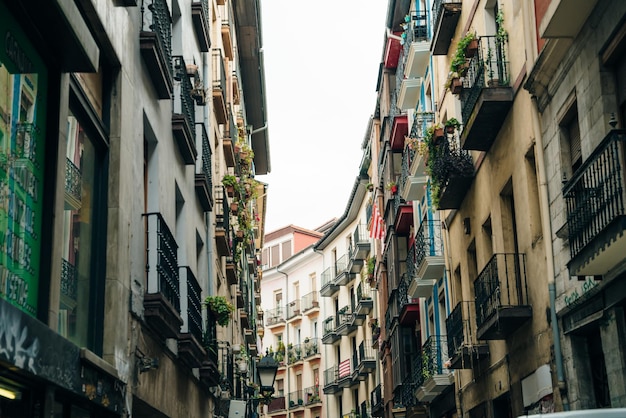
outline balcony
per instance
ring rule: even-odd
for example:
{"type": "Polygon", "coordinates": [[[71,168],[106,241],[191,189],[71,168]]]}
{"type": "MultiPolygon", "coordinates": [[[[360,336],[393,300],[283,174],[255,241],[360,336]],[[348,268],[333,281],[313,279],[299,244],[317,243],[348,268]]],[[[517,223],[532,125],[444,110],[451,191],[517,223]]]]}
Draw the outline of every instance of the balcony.
{"type": "Polygon", "coordinates": [[[420,98],[421,86],[421,78],[406,78],[402,80],[399,91],[397,100],[397,104],[398,108],[405,110],[412,110],[416,108],[420,98]]]}
{"type": "Polygon", "coordinates": [[[366,258],[370,251],[370,245],[369,236],[366,224],[358,224],[353,234],[353,239],[350,245],[349,256],[349,272],[355,274],[361,272],[366,258]]]}
{"type": "Polygon", "coordinates": [[[403,200],[399,193],[395,193],[393,196],[394,220],[393,224],[396,236],[407,236],[410,232],[411,228],[413,225],[413,207],[412,202],[408,202],[403,200]]]}
{"type": "Polygon", "coordinates": [[[371,393],[370,396],[371,413],[372,417],[382,417],[384,414],[384,404],[382,394],[382,389],[379,383],[371,393]]]}
{"type": "Polygon", "coordinates": [[[286,409],[286,401],[284,396],[277,396],[271,398],[271,402],[268,406],[268,414],[272,414],[278,412],[285,411],[286,409]]]}
{"type": "MultiPolygon", "coordinates": [[[[230,13],[228,13],[228,16],[222,16],[221,27],[222,45],[223,43],[225,57],[226,56],[229,60],[233,60],[234,56],[234,48],[233,31],[230,19],[230,13]]],[[[230,6],[226,6],[220,10],[225,13],[226,8],[230,6]]]]}
{"type": "Polygon", "coordinates": [[[357,330],[357,326],[352,323],[353,319],[353,315],[350,311],[349,306],[345,306],[339,310],[337,314],[336,333],[340,336],[347,336],[351,334],[357,330]]]}
{"type": "Polygon", "coordinates": [[[369,285],[365,282],[361,282],[357,287],[356,292],[356,299],[357,301],[355,309],[355,314],[360,315],[367,315],[372,311],[373,305],[372,291],[369,285]]]}
{"type": "Polygon", "coordinates": [[[407,37],[405,45],[409,45],[406,52],[406,61],[403,75],[407,78],[413,78],[424,77],[429,63],[430,55],[430,41],[427,28],[427,15],[421,12],[418,14],[414,12],[411,17],[411,21],[406,30],[407,37]]]}
{"type": "Polygon", "coordinates": [[[324,371],[324,379],[323,394],[334,394],[342,391],[339,387],[338,382],[338,366],[334,366],[324,371]]]}
{"type": "Polygon", "coordinates": [[[525,255],[516,253],[502,253],[494,255],[474,281],[474,289],[476,305],[477,338],[490,340],[497,339],[505,339],[519,328],[532,317],[532,309],[528,302],[528,291],[526,279],[525,255]]]}
{"type": "Polygon", "coordinates": [[[571,259],[567,265],[571,276],[601,276],[612,270],[622,262],[626,253],[626,221],[625,168],[624,161],[626,137],[626,130],[612,130],[603,140],[565,185],[563,192],[567,207],[567,227],[571,259]]]}
{"type": "Polygon", "coordinates": [[[400,32],[393,33],[394,37],[389,37],[386,40],[385,47],[384,51],[383,64],[386,69],[393,69],[397,68],[400,55],[402,48],[399,39],[395,38],[396,37],[400,37],[402,33],[400,32]]]}
{"type": "Polygon", "coordinates": [[[181,301],[181,310],[183,322],[181,332],[178,337],[178,354],[182,361],[190,368],[199,368],[206,355],[206,352],[203,346],[202,307],[201,296],[202,290],[195,276],[189,267],[180,267],[181,301]]]}
{"type": "Polygon", "coordinates": [[[462,117],[465,124],[461,136],[461,142],[463,149],[469,150],[488,151],[497,137],[513,103],[513,90],[510,84],[509,64],[507,60],[507,52],[506,43],[493,36],[484,36],[479,39],[478,53],[471,58],[469,70],[465,76],[464,86],[459,96],[462,108],[462,117]]]}
{"type": "Polygon", "coordinates": [[[216,211],[215,232],[215,237],[217,253],[220,257],[231,255],[231,248],[232,236],[230,226],[230,206],[223,186],[215,186],[214,190],[215,194],[215,207],[216,211]]]}
{"type": "Polygon", "coordinates": [[[405,179],[401,190],[402,196],[406,201],[415,201],[420,202],[426,194],[426,189],[428,181],[428,175],[426,171],[427,163],[427,159],[424,153],[421,149],[425,144],[424,139],[428,125],[435,120],[433,112],[416,112],[411,126],[410,137],[412,139],[405,147],[403,152],[408,155],[403,156],[403,170],[405,169],[404,165],[407,164],[408,170],[408,174],[405,179]]]}
{"type": "Polygon", "coordinates": [[[432,9],[433,23],[433,38],[431,44],[431,50],[433,55],[447,55],[451,41],[454,36],[461,13],[462,2],[453,0],[434,0],[432,9]]]}
{"type": "Polygon", "coordinates": [[[228,285],[233,285],[237,284],[238,280],[238,266],[234,262],[232,257],[228,256],[225,260],[225,270],[227,282],[228,285]]]}
{"type": "Polygon", "coordinates": [[[422,222],[416,234],[414,244],[409,250],[409,256],[407,260],[407,269],[414,278],[411,282],[408,293],[414,297],[428,297],[432,296],[433,288],[437,280],[442,277],[445,267],[445,263],[443,251],[443,242],[440,221],[425,219],[422,222]]]}
{"type": "Polygon", "coordinates": [[[315,385],[304,389],[304,397],[305,407],[309,407],[312,408],[317,407],[321,407],[322,402],[320,396],[319,385],[315,385]]]}
{"type": "Polygon", "coordinates": [[[348,263],[349,259],[347,253],[337,259],[335,264],[334,275],[334,284],[338,286],[342,286],[346,285],[350,282],[355,278],[355,274],[350,273],[348,269],[348,263]]]}
{"type": "Polygon", "coordinates": [[[419,300],[418,298],[414,298],[408,294],[409,285],[412,279],[406,272],[402,277],[399,285],[397,294],[399,299],[399,323],[402,325],[409,325],[414,326],[420,315],[419,300]]]}
{"type": "MultiPolygon", "coordinates": [[[[65,175],[65,182],[64,193],[65,209],[78,210],[82,207],[82,175],[80,169],[68,158],[66,158],[65,175]]],[[[30,138],[34,129],[33,125],[24,126],[24,124],[18,124],[17,140],[24,140],[32,144],[34,140],[30,138]]]]}
{"type": "Polygon", "coordinates": [[[302,348],[302,355],[305,360],[313,360],[321,358],[320,344],[319,338],[310,338],[306,337],[304,341],[302,348]]]}
{"type": "Polygon", "coordinates": [[[360,343],[359,348],[359,353],[357,370],[361,376],[366,376],[373,372],[376,368],[376,359],[375,355],[371,346],[371,341],[365,341],[365,340],[360,343]]]}
{"type": "Polygon", "coordinates": [[[220,355],[220,349],[216,337],[216,319],[208,317],[207,322],[207,329],[203,340],[206,351],[206,356],[199,369],[200,380],[208,386],[212,387],[220,385],[222,379],[218,362],[218,359],[229,358],[220,355]]]}
{"type": "Polygon", "coordinates": [[[272,328],[285,325],[285,314],[284,316],[285,308],[283,307],[277,307],[277,308],[266,310],[264,315],[265,321],[265,325],[270,328],[272,328]]]}
{"type": "Polygon", "coordinates": [[[288,393],[288,402],[289,410],[294,412],[298,412],[304,408],[304,394],[302,389],[296,391],[288,393]]]}
{"type": "Polygon", "coordinates": [[[314,291],[304,295],[301,299],[301,306],[303,313],[309,316],[313,316],[319,314],[319,292],[314,291]]]}
{"type": "Polygon", "coordinates": [[[429,147],[429,161],[432,159],[436,160],[431,173],[431,179],[433,190],[433,205],[439,209],[459,209],[473,181],[474,175],[474,167],[472,158],[468,151],[461,148],[458,136],[455,132],[454,134],[445,134],[446,136],[437,140],[437,144],[429,147]]]}
{"type": "Polygon", "coordinates": [[[62,258],[61,288],[61,301],[63,304],[71,309],[75,308],[77,304],[78,288],[78,279],[76,267],[68,261],[62,258]]]}
{"type": "Polygon", "coordinates": [[[146,321],[157,335],[164,339],[171,338],[177,338],[183,321],[180,315],[180,283],[177,256],[178,246],[166,223],[160,213],[149,213],[143,215],[147,218],[146,227],[146,254],[147,291],[144,297],[144,314],[146,321]]]}
{"type": "Polygon", "coordinates": [[[338,372],[338,379],[337,381],[339,388],[347,388],[353,386],[352,376],[351,359],[349,358],[344,360],[339,363],[338,372]]]}
{"type": "Polygon", "coordinates": [[[422,375],[423,382],[419,386],[416,392],[417,399],[421,402],[431,402],[437,398],[445,389],[454,384],[454,376],[451,372],[445,365],[448,360],[447,349],[447,336],[430,336],[426,341],[422,348],[421,353],[422,366],[420,371],[422,375]]]}
{"type": "Polygon", "coordinates": [[[196,135],[195,110],[194,102],[192,96],[192,91],[193,87],[186,69],[186,64],[182,56],[174,56],[174,79],[176,82],[174,85],[174,97],[173,104],[172,125],[173,135],[183,162],[187,165],[195,164],[197,155],[195,140],[196,135]]]}
{"type": "Polygon", "coordinates": [[[220,49],[212,49],[212,86],[213,108],[216,119],[219,124],[225,124],[227,121],[228,112],[227,114],[226,85],[226,76],[223,57],[220,49]]]}
{"type": "Polygon", "coordinates": [[[227,168],[228,167],[235,167],[236,163],[235,150],[235,144],[238,139],[238,128],[233,113],[229,109],[228,114],[228,123],[224,127],[222,138],[223,153],[227,168]]]}
{"type": "Polygon", "coordinates": [[[540,21],[539,32],[541,38],[575,38],[597,4],[597,0],[581,0],[575,1],[555,0],[547,1],[548,7],[540,21]]]}
{"type": "Polygon", "coordinates": [[[333,344],[339,340],[340,340],[341,336],[337,333],[335,323],[335,316],[330,316],[324,320],[323,325],[323,331],[322,344],[333,344]]]}
{"type": "Polygon", "coordinates": [[[320,295],[324,297],[331,297],[338,293],[339,287],[334,281],[334,271],[335,271],[334,267],[330,267],[322,272],[321,276],[322,286],[320,290],[320,295]]]}
{"type": "Polygon", "coordinates": [[[213,196],[212,192],[213,188],[213,184],[211,176],[212,170],[212,153],[204,123],[196,123],[196,140],[202,144],[202,154],[201,163],[196,165],[195,182],[195,189],[198,200],[202,208],[206,212],[212,211],[213,206],[213,196]]]}
{"type": "Polygon", "coordinates": [[[140,32],[140,45],[141,55],[150,78],[155,89],[156,94],[159,99],[170,99],[173,91],[172,72],[171,39],[171,31],[170,14],[166,0],[146,0],[148,6],[141,8],[141,15],[142,28],[140,32]]]}
{"type": "Polygon", "coordinates": [[[301,306],[301,302],[300,300],[296,300],[291,302],[287,305],[287,321],[293,321],[300,320],[302,317],[301,306]]]}
{"type": "Polygon", "coordinates": [[[193,1],[191,5],[192,9],[192,21],[200,51],[205,52],[209,52],[211,46],[209,22],[209,0],[201,0],[199,1],[193,1]]]}
{"type": "Polygon", "coordinates": [[[489,357],[489,346],[483,341],[478,341],[475,332],[476,328],[475,317],[475,301],[460,301],[446,319],[447,338],[449,362],[449,368],[454,369],[471,369],[478,366],[478,364],[489,357]]]}
{"type": "Polygon", "coordinates": [[[399,107],[394,110],[396,111],[392,110],[393,115],[391,115],[392,119],[392,123],[391,128],[389,139],[390,144],[393,151],[400,151],[404,148],[405,138],[408,134],[408,118],[406,114],[401,114],[399,107]]]}

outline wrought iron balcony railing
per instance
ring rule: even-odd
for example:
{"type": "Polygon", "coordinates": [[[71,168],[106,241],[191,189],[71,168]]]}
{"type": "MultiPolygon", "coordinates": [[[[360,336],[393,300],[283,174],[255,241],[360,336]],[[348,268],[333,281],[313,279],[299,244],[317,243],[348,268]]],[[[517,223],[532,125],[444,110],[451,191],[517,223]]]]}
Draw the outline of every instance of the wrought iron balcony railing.
{"type": "Polygon", "coordinates": [[[202,310],[201,294],[202,290],[195,276],[189,267],[186,267],[187,271],[187,329],[197,340],[199,342],[203,341],[202,310]]]}
{"type": "Polygon", "coordinates": [[[435,220],[424,219],[421,224],[416,235],[415,250],[415,265],[418,271],[427,257],[436,256],[443,256],[443,242],[440,222],[435,220]]]}
{"type": "Polygon", "coordinates": [[[170,15],[166,0],[142,0],[141,13],[141,27],[143,32],[154,32],[157,40],[165,56],[165,60],[168,73],[171,80],[173,71],[172,72],[171,23],[170,15]]]}
{"type": "MultiPolygon", "coordinates": [[[[573,176],[564,186],[563,193],[567,207],[567,224],[569,239],[570,254],[573,261],[569,266],[572,274],[583,275],[577,270],[596,254],[576,260],[590,243],[603,234],[605,235],[597,248],[603,247],[605,243],[614,244],[615,239],[614,235],[620,235],[624,228],[615,227],[610,233],[608,227],[626,216],[625,199],[626,201],[625,170],[624,161],[626,138],[626,130],[611,130],[573,176]]],[[[603,268],[590,271],[588,275],[604,274],[603,268]]],[[[617,262],[622,261],[618,256],[617,262]]]]}
{"type": "Polygon", "coordinates": [[[332,385],[336,385],[338,380],[338,366],[336,365],[324,370],[324,386],[326,387],[332,385]]]}
{"type": "Polygon", "coordinates": [[[175,309],[180,314],[180,296],[179,269],[177,255],[178,246],[169,228],[160,213],[146,213],[147,223],[146,236],[147,248],[146,269],[148,277],[148,293],[161,293],[175,309]]]}
{"type": "Polygon", "coordinates": [[[82,176],[80,170],[70,159],[66,158],[65,181],[65,188],[66,196],[69,196],[74,203],[72,206],[80,207],[81,198],[82,190],[82,176]]]}
{"type": "MultiPolygon", "coordinates": [[[[174,70],[174,80],[180,82],[180,91],[178,97],[173,98],[174,107],[174,112],[182,114],[191,129],[195,132],[195,103],[192,97],[193,86],[186,69],[186,64],[182,56],[173,56],[174,70]]],[[[193,136],[195,139],[195,134],[193,136]]]]}
{"type": "Polygon", "coordinates": [[[428,338],[422,347],[422,351],[421,354],[423,359],[422,370],[426,378],[432,377],[436,375],[449,374],[449,370],[445,367],[448,357],[447,336],[441,336],[435,335],[428,338]]]}
{"type": "Polygon", "coordinates": [[[301,344],[290,345],[287,348],[287,361],[289,365],[293,364],[304,359],[303,351],[303,345],[301,344]]]}
{"type": "Polygon", "coordinates": [[[371,393],[370,398],[371,398],[370,402],[372,410],[372,416],[382,416],[382,411],[384,407],[383,400],[382,392],[382,388],[379,383],[371,393]]]}
{"type": "Polygon", "coordinates": [[[320,390],[319,385],[314,385],[303,390],[304,394],[304,401],[306,406],[313,405],[319,403],[321,403],[320,390]]]}
{"type": "Polygon", "coordinates": [[[508,86],[510,82],[509,65],[507,58],[508,51],[506,42],[495,36],[481,36],[478,41],[479,45],[478,53],[470,59],[469,68],[464,78],[463,90],[460,96],[462,107],[462,115],[463,121],[468,121],[483,88],[488,88],[508,86]]]}
{"type": "Polygon", "coordinates": [[[494,255],[474,281],[476,316],[477,327],[481,327],[489,318],[497,312],[500,307],[511,307],[528,305],[528,290],[526,280],[525,254],[515,253],[500,253],[494,255]]]}
{"type": "Polygon", "coordinates": [[[72,301],[76,301],[77,297],[77,293],[78,285],[76,268],[68,261],[62,258],[61,285],[61,294],[69,297],[72,301]]]}
{"type": "Polygon", "coordinates": [[[289,393],[288,395],[289,409],[293,409],[304,406],[304,401],[303,390],[301,389],[289,393]]]}

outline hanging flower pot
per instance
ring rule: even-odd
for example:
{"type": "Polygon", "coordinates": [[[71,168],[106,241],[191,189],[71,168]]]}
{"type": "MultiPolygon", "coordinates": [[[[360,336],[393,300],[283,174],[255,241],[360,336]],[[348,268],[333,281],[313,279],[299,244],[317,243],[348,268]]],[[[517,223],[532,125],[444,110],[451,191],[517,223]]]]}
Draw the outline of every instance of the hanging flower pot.
{"type": "Polygon", "coordinates": [[[478,50],[478,39],[474,38],[468,43],[466,50],[465,51],[465,55],[467,58],[471,58],[475,56],[478,50]]]}
{"type": "Polygon", "coordinates": [[[444,136],[444,131],[443,127],[438,127],[434,129],[433,136],[436,139],[443,138],[444,136]]]}
{"type": "Polygon", "coordinates": [[[451,80],[450,87],[451,92],[456,95],[456,94],[460,94],[462,91],[463,86],[460,78],[456,77],[451,80]]]}

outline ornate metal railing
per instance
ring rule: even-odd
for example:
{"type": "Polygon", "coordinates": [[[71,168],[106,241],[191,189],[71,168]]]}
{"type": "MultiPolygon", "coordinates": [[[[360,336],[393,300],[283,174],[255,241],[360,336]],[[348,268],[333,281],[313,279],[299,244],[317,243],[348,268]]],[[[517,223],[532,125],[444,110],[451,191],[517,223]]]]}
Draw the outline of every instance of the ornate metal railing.
{"type": "Polygon", "coordinates": [[[398,288],[399,309],[402,313],[402,311],[406,305],[418,303],[418,300],[413,300],[413,298],[409,296],[408,291],[412,278],[406,273],[404,273],[401,278],[398,288]]]}
{"type": "Polygon", "coordinates": [[[436,220],[432,220],[424,219],[421,224],[416,235],[415,244],[415,265],[418,269],[424,261],[427,256],[443,256],[443,242],[440,222],[436,220]]]}
{"type": "Polygon", "coordinates": [[[305,405],[311,405],[317,403],[321,403],[321,399],[320,394],[319,385],[315,385],[304,389],[303,391],[305,395],[305,405]]]}
{"type": "Polygon", "coordinates": [[[82,184],[82,177],[80,169],[73,163],[70,159],[66,158],[65,181],[65,191],[74,198],[77,202],[81,202],[82,184]]]}
{"type": "Polygon", "coordinates": [[[372,292],[370,286],[365,282],[361,282],[357,287],[356,291],[356,295],[357,303],[359,303],[364,300],[371,300],[372,298],[372,292]]]}
{"type": "Polygon", "coordinates": [[[379,384],[375,387],[374,391],[372,391],[370,396],[371,400],[371,404],[372,408],[379,408],[383,406],[382,388],[380,384],[379,384]]]}
{"type": "Polygon", "coordinates": [[[187,315],[187,324],[188,332],[194,336],[197,340],[199,342],[203,341],[202,312],[201,294],[202,290],[195,276],[189,267],[185,267],[187,271],[187,296],[188,300],[187,315]]]}
{"type": "Polygon", "coordinates": [[[75,301],[77,298],[77,274],[75,266],[68,261],[62,258],[61,284],[61,293],[67,296],[75,301]]]}
{"type": "MultiPolygon", "coordinates": [[[[173,56],[174,68],[174,79],[180,82],[180,93],[178,98],[180,105],[180,112],[187,122],[190,128],[194,133],[192,136],[195,140],[195,107],[192,95],[193,86],[187,73],[186,68],[186,64],[182,56],[173,56]]],[[[173,96],[174,108],[176,112],[178,107],[177,98],[173,96]]]]}
{"type": "Polygon", "coordinates": [[[426,375],[424,372],[424,356],[420,353],[412,358],[412,380],[415,384],[416,388],[421,387],[424,383],[426,379],[426,375]]]}
{"type": "Polygon", "coordinates": [[[470,302],[459,302],[451,312],[446,320],[448,352],[451,355],[455,355],[465,340],[463,330],[463,305],[470,302]]]}
{"type": "Polygon", "coordinates": [[[613,221],[616,217],[626,215],[625,203],[624,158],[625,153],[626,131],[622,130],[611,130],[579,169],[572,176],[563,189],[563,194],[567,207],[567,222],[569,237],[570,254],[572,258],[578,255],[584,248],[588,244],[613,221]]]}
{"type": "Polygon", "coordinates": [[[447,337],[435,335],[428,338],[422,347],[421,355],[422,359],[422,372],[425,379],[439,374],[449,373],[448,369],[443,366],[448,359],[447,337]]]}
{"type": "Polygon", "coordinates": [[[483,88],[488,88],[506,86],[510,84],[509,65],[507,58],[507,42],[496,36],[481,36],[478,41],[479,44],[478,53],[469,60],[469,69],[464,77],[464,88],[460,96],[462,107],[462,115],[463,121],[468,121],[483,88]]]}
{"type": "Polygon", "coordinates": [[[209,143],[208,134],[205,127],[204,123],[196,123],[196,129],[200,129],[201,135],[201,143],[202,147],[201,162],[200,172],[198,174],[202,175],[207,183],[209,192],[213,190],[212,175],[212,153],[211,148],[209,143]]]}
{"type": "Polygon", "coordinates": [[[407,179],[411,176],[410,169],[411,165],[415,157],[416,150],[409,146],[405,145],[403,150],[402,157],[401,169],[400,184],[400,189],[404,189],[407,179]]]}
{"type": "Polygon", "coordinates": [[[375,361],[376,358],[373,350],[371,346],[371,341],[365,340],[360,343],[358,352],[359,354],[359,358],[360,362],[367,361],[375,361]]]}
{"type": "Polygon", "coordinates": [[[160,213],[148,213],[143,215],[148,218],[146,231],[147,255],[146,269],[149,279],[149,291],[151,286],[150,283],[152,277],[156,277],[156,290],[166,298],[179,313],[180,311],[180,294],[179,269],[177,257],[178,246],[169,228],[160,213]],[[155,260],[156,265],[151,265],[151,260],[155,260]],[[151,227],[156,228],[151,231],[151,227]]]}
{"type": "Polygon", "coordinates": [[[528,304],[528,292],[526,278],[525,253],[500,253],[495,254],[480,273],[474,282],[474,288],[476,305],[476,321],[478,328],[501,306],[519,306],[528,304]]]}
{"type": "Polygon", "coordinates": [[[141,7],[141,24],[142,31],[155,33],[157,41],[160,45],[165,55],[169,77],[171,80],[173,71],[172,67],[171,28],[171,20],[166,0],[143,0],[141,7]]]}
{"type": "Polygon", "coordinates": [[[435,116],[433,112],[415,112],[411,128],[410,137],[413,138],[423,138],[426,134],[427,128],[435,121],[434,116],[435,116]]]}

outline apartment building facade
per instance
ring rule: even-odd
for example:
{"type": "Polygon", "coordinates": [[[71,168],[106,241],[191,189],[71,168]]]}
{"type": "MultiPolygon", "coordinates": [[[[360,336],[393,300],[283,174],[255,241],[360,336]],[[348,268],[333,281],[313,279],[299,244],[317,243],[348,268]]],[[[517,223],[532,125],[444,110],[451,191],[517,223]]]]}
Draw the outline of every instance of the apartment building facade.
{"type": "Polygon", "coordinates": [[[575,9],[557,1],[535,1],[534,25],[529,32],[532,48],[528,49],[527,66],[529,73],[524,87],[532,94],[538,117],[532,120],[535,135],[542,139],[546,183],[551,237],[550,246],[554,281],[551,291],[555,293],[555,322],[559,328],[562,358],[559,380],[565,405],[572,409],[623,407],[625,403],[624,326],[624,229],[624,124],[626,119],[624,64],[624,33],[625,5],[616,1],[590,1],[575,9]],[[574,13],[566,19],[563,13],[574,13]]]}
{"type": "Polygon", "coordinates": [[[526,411],[559,409],[562,403],[556,377],[551,324],[546,313],[550,311],[544,225],[541,216],[537,139],[528,121],[533,117],[532,97],[521,87],[526,75],[525,49],[531,46],[525,30],[534,10],[532,5],[505,1],[463,1],[405,2],[390,1],[378,101],[381,129],[377,179],[386,227],[385,245],[377,270],[381,317],[386,316],[382,339],[384,416],[514,416],[526,411]]]}
{"type": "Polygon", "coordinates": [[[279,364],[273,399],[267,407],[266,413],[272,417],[280,417],[293,416],[305,418],[315,418],[324,416],[323,406],[324,400],[321,390],[322,351],[321,340],[321,316],[322,309],[319,291],[319,272],[321,268],[321,257],[313,249],[313,245],[323,236],[323,232],[292,226],[288,226],[272,232],[266,235],[265,257],[262,284],[262,306],[264,314],[263,354],[272,355],[279,364]]]}
{"type": "Polygon", "coordinates": [[[0,60],[3,222],[0,354],[0,410],[8,416],[78,416],[82,417],[149,416],[206,416],[221,411],[217,393],[238,386],[232,371],[232,345],[246,346],[251,369],[256,343],[256,305],[259,301],[258,271],[265,216],[265,186],[253,178],[270,170],[261,51],[259,1],[128,1],[110,2],[0,3],[3,45],[0,60]],[[205,297],[218,295],[235,310],[224,323],[204,306],[205,297]],[[236,176],[239,187],[232,197],[220,181],[227,173],[236,176]],[[229,205],[235,198],[244,209],[233,213],[229,205]],[[246,232],[238,241],[236,231],[246,232]]]}

